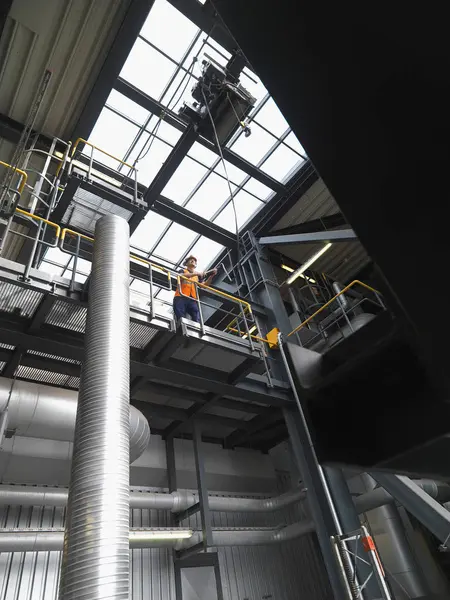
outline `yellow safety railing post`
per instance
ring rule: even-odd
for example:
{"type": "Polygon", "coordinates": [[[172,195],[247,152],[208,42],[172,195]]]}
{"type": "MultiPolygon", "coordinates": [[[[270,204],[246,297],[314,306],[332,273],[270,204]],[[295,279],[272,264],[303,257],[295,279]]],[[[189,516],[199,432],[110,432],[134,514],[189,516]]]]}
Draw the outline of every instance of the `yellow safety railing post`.
{"type": "Polygon", "coordinates": [[[20,183],[18,187],[18,190],[20,194],[22,193],[27,181],[28,177],[27,173],[24,171],[5,162],[1,161],[0,160],[0,165],[13,170],[21,176],[20,183]]]}

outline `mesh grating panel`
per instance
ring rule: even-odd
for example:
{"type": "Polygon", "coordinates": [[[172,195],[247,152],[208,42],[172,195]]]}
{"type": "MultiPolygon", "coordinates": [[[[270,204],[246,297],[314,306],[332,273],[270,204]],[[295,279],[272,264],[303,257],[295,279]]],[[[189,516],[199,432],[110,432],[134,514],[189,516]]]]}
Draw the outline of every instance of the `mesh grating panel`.
{"type": "Polygon", "coordinates": [[[145,348],[146,346],[154,337],[157,333],[159,331],[146,325],[133,322],[130,322],[130,345],[136,348],[141,349],[145,348]]]}
{"type": "Polygon", "coordinates": [[[0,343],[0,347],[1,349],[10,350],[14,350],[15,348],[16,347],[11,345],[0,343]]]}
{"type": "Polygon", "coordinates": [[[23,288],[17,285],[5,282],[0,282],[0,311],[18,314],[25,317],[31,317],[34,313],[43,295],[41,292],[36,291],[23,288]]]}
{"type": "Polygon", "coordinates": [[[129,222],[132,212],[116,205],[89,191],[79,188],[78,189],[63,218],[62,222],[73,228],[77,228],[87,232],[93,233],[95,228],[96,221],[102,216],[106,214],[114,214],[122,217],[129,222]]]}
{"type": "Polygon", "coordinates": [[[20,366],[16,369],[15,377],[32,381],[45,383],[60,386],[67,386],[67,382],[71,379],[78,379],[64,374],[28,367],[20,366]]]}
{"type": "Polygon", "coordinates": [[[85,325],[87,310],[85,307],[58,300],[54,304],[46,319],[47,324],[83,333],[85,329],[85,325]]]}
{"type": "Polygon", "coordinates": [[[68,363],[77,365],[81,365],[81,362],[77,360],[59,356],[54,355],[40,352],[32,350],[28,350],[27,354],[38,356],[55,360],[68,363]]]}
{"type": "Polygon", "coordinates": [[[66,387],[68,387],[72,389],[79,389],[80,382],[80,378],[78,377],[74,377],[74,376],[69,378],[66,384],[66,387]]]}
{"type": "Polygon", "coordinates": [[[6,362],[0,361],[0,373],[4,371],[3,370],[6,364],[6,362]]]}

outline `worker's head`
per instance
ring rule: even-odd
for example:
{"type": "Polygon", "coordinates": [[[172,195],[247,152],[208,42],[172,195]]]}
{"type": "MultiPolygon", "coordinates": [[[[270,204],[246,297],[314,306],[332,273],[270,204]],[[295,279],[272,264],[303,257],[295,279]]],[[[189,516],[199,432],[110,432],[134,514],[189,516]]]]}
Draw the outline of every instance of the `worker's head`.
{"type": "Polygon", "coordinates": [[[197,258],[192,255],[191,255],[187,257],[184,262],[184,266],[187,267],[188,270],[193,271],[196,269],[197,265],[197,258]]]}

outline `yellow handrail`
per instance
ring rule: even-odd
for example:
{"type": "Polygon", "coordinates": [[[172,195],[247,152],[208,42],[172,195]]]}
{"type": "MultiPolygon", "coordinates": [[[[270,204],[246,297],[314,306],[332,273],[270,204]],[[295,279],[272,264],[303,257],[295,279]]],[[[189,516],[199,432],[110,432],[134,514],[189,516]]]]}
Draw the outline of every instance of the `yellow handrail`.
{"type": "MultiPolygon", "coordinates": [[[[247,307],[247,308],[251,313],[251,306],[248,302],[241,299],[233,296],[222,291],[199,282],[193,282],[198,286],[203,289],[208,290],[220,296],[233,301],[241,304],[247,307]]],[[[190,278],[188,278],[180,274],[177,278],[178,280],[178,285],[180,285],[180,279],[184,279],[190,282],[190,278]]]]}
{"type": "Polygon", "coordinates": [[[59,239],[61,235],[61,227],[57,224],[39,216],[19,208],[16,208],[16,212],[24,215],[35,220],[45,223],[50,226],[55,228],[56,232],[55,233],[57,239],[59,239]]]}
{"type": "MultiPolygon", "coordinates": [[[[215,294],[241,304],[244,305],[251,313],[251,305],[247,302],[214,288],[198,282],[195,283],[203,289],[209,290],[215,294]]],[[[152,268],[159,270],[168,274],[169,281],[173,273],[168,269],[162,266],[154,264],[147,260],[134,254],[130,254],[130,259],[135,260],[152,268]]],[[[61,236],[61,244],[63,244],[67,233],[78,236],[91,242],[94,242],[94,238],[84,235],[68,228],[63,228],[61,236]]],[[[180,280],[180,277],[187,280],[189,279],[180,274],[181,275],[177,275],[178,285],[180,280]]]]}
{"type": "Polygon", "coordinates": [[[338,298],[352,287],[357,284],[377,294],[381,294],[379,291],[358,280],[354,280],[349,284],[342,290],[304,321],[286,336],[289,337],[297,332],[307,324],[338,298]]]}
{"type": "Polygon", "coordinates": [[[136,167],[124,161],[102,149],[86,140],[82,138],[78,138],[75,143],[72,149],[71,157],[74,156],[77,149],[77,146],[81,143],[85,144],[100,152],[122,164],[134,170],[136,169],[136,167]]]}
{"type": "MultiPolygon", "coordinates": [[[[250,337],[257,340],[268,344],[271,343],[267,338],[263,338],[252,334],[250,334],[250,337]]],[[[229,331],[232,331],[237,333],[243,338],[248,337],[248,335],[247,333],[243,333],[236,329],[232,328],[230,328],[229,331]]]]}
{"type": "Polygon", "coordinates": [[[18,189],[19,193],[21,194],[24,188],[28,178],[28,176],[26,172],[0,160],[0,164],[8,168],[13,170],[21,175],[21,178],[20,183],[18,189]]]}

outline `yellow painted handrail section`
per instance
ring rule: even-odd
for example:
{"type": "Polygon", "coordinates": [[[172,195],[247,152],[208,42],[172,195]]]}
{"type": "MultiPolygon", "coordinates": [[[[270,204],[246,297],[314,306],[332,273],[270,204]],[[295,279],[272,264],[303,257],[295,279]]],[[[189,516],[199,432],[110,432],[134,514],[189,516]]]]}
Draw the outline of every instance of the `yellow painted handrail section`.
{"type": "MultiPolygon", "coordinates": [[[[241,304],[244,305],[251,313],[251,305],[247,302],[214,288],[201,283],[197,283],[198,286],[204,289],[209,290],[215,294],[241,304]]],[[[171,271],[163,266],[157,265],[143,258],[133,254],[130,254],[130,259],[137,261],[161,272],[168,274],[169,282],[172,275],[171,271]]],[[[67,233],[69,234],[80,237],[94,243],[94,238],[84,235],[68,228],[63,228],[61,235],[61,244],[63,244],[67,233]]],[[[181,277],[187,280],[189,280],[181,275],[177,275],[178,285],[181,277]]]]}
{"type": "Polygon", "coordinates": [[[346,292],[355,285],[359,285],[368,290],[376,294],[380,294],[379,291],[358,280],[354,280],[349,284],[342,290],[326,303],[292,331],[286,336],[289,337],[297,332],[301,329],[306,325],[319,314],[330,305],[340,296],[346,292]]]}
{"type": "Polygon", "coordinates": [[[6,166],[5,167],[13,170],[21,175],[21,178],[20,183],[18,189],[19,193],[21,194],[24,188],[28,178],[28,176],[26,172],[20,169],[16,168],[9,164],[2,161],[0,161],[0,165],[6,166]]]}
{"type": "Polygon", "coordinates": [[[55,232],[56,238],[60,238],[61,236],[61,227],[57,224],[39,216],[28,212],[22,209],[18,208],[16,208],[16,212],[34,220],[36,220],[44,223],[54,228],[55,228],[55,232]]]}
{"type": "Polygon", "coordinates": [[[71,157],[74,156],[78,146],[80,143],[85,144],[100,152],[122,164],[134,170],[137,168],[129,163],[127,163],[115,156],[102,149],[86,140],[82,138],[78,138],[75,143],[72,150],[71,157]]]}

